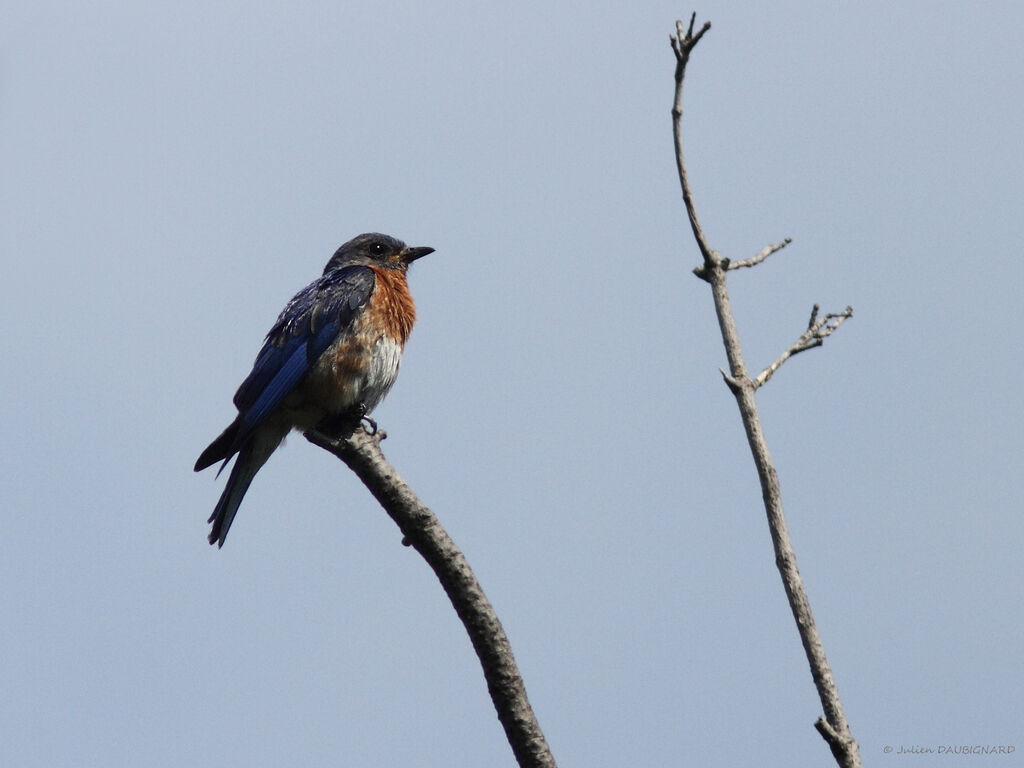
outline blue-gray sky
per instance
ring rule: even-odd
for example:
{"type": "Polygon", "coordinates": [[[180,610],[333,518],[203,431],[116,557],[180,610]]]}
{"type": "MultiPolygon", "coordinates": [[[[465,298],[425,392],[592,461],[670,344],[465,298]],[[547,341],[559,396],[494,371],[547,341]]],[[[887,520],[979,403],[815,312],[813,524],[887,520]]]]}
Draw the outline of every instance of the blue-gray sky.
{"type": "MultiPolygon", "coordinates": [[[[190,470],[198,453],[234,415],[230,399],[280,308],[351,235],[377,229],[438,250],[410,272],[420,315],[395,390],[377,412],[390,458],[459,542],[502,618],[550,745],[561,765],[828,765],[829,752],[811,725],[821,712],[775,568],[760,496],[734,404],[717,371],[724,361],[707,287],[689,273],[697,261],[675,180],[670,125],[673,21],[694,9],[672,3],[71,3],[7,3],[0,38],[0,319],[3,325],[0,503],[0,764],[15,766],[513,766],[469,642],[436,581],[360,484],[338,461],[294,435],[256,479],[222,552],[206,545],[207,520],[222,484],[190,470]]],[[[791,360],[758,396],[803,575],[864,762],[897,763],[884,747],[1009,743],[1024,753],[1022,678],[1021,312],[1023,7],[1013,3],[708,3],[695,9],[715,25],[692,58],[685,100],[686,149],[699,211],[712,246],[737,259],[790,235],[794,245],[730,283],[748,364],[760,370],[800,333],[813,303],[856,314],[823,348],[791,360]]]]}

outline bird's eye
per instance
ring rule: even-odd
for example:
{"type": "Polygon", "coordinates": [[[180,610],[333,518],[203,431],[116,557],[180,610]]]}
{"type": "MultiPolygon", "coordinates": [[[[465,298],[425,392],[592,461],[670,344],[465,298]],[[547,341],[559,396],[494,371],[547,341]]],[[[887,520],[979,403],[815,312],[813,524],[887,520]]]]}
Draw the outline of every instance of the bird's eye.
{"type": "Polygon", "coordinates": [[[369,249],[372,255],[377,256],[383,256],[386,252],[386,248],[383,244],[378,242],[370,245],[369,249]]]}

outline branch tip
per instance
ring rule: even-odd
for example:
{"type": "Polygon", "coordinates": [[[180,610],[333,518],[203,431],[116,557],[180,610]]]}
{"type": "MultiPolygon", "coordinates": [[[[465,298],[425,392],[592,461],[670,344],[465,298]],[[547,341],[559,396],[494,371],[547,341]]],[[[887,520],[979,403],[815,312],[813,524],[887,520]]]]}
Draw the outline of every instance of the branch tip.
{"type": "Polygon", "coordinates": [[[817,321],[817,317],[820,309],[820,307],[816,302],[812,308],[807,328],[810,330],[814,327],[817,321]]]}
{"type": "Polygon", "coordinates": [[[783,249],[792,242],[792,238],[786,237],[784,240],[776,244],[767,246],[764,248],[753,257],[732,263],[728,267],[728,269],[750,268],[759,264],[775,253],[783,249]]]}
{"type": "Polygon", "coordinates": [[[688,26],[684,32],[683,20],[676,20],[676,35],[670,35],[670,40],[678,59],[682,61],[686,59],[690,52],[701,38],[711,27],[711,21],[706,21],[698,31],[694,35],[694,29],[696,14],[695,11],[691,16],[688,26]]]}

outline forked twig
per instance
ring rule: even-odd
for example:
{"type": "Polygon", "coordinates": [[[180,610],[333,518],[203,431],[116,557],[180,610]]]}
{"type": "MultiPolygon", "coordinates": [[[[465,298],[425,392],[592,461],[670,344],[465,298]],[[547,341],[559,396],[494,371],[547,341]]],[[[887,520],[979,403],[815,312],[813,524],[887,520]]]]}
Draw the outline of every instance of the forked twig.
{"type": "Polygon", "coordinates": [[[807,329],[795,342],[753,380],[753,385],[756,390],[769,381],[776,371],[791,357],[801,352],[821,346],[826,338],[832,334],[847,319],[852,317],[853,311],[849,305],[842,313],[829,313],[819,318],[819,305],[814,304],[807,329]]]}

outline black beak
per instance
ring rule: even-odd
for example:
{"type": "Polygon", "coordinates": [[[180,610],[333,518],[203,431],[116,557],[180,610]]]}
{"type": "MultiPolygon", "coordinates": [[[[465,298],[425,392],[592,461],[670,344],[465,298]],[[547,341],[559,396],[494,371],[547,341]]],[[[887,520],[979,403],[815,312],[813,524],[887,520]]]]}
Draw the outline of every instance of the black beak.
{"type": "Polygon", "coordinates": [[[401,255],[406,264],[432,253],[435,249],[431,247],[406,247],[401,255]]]}

